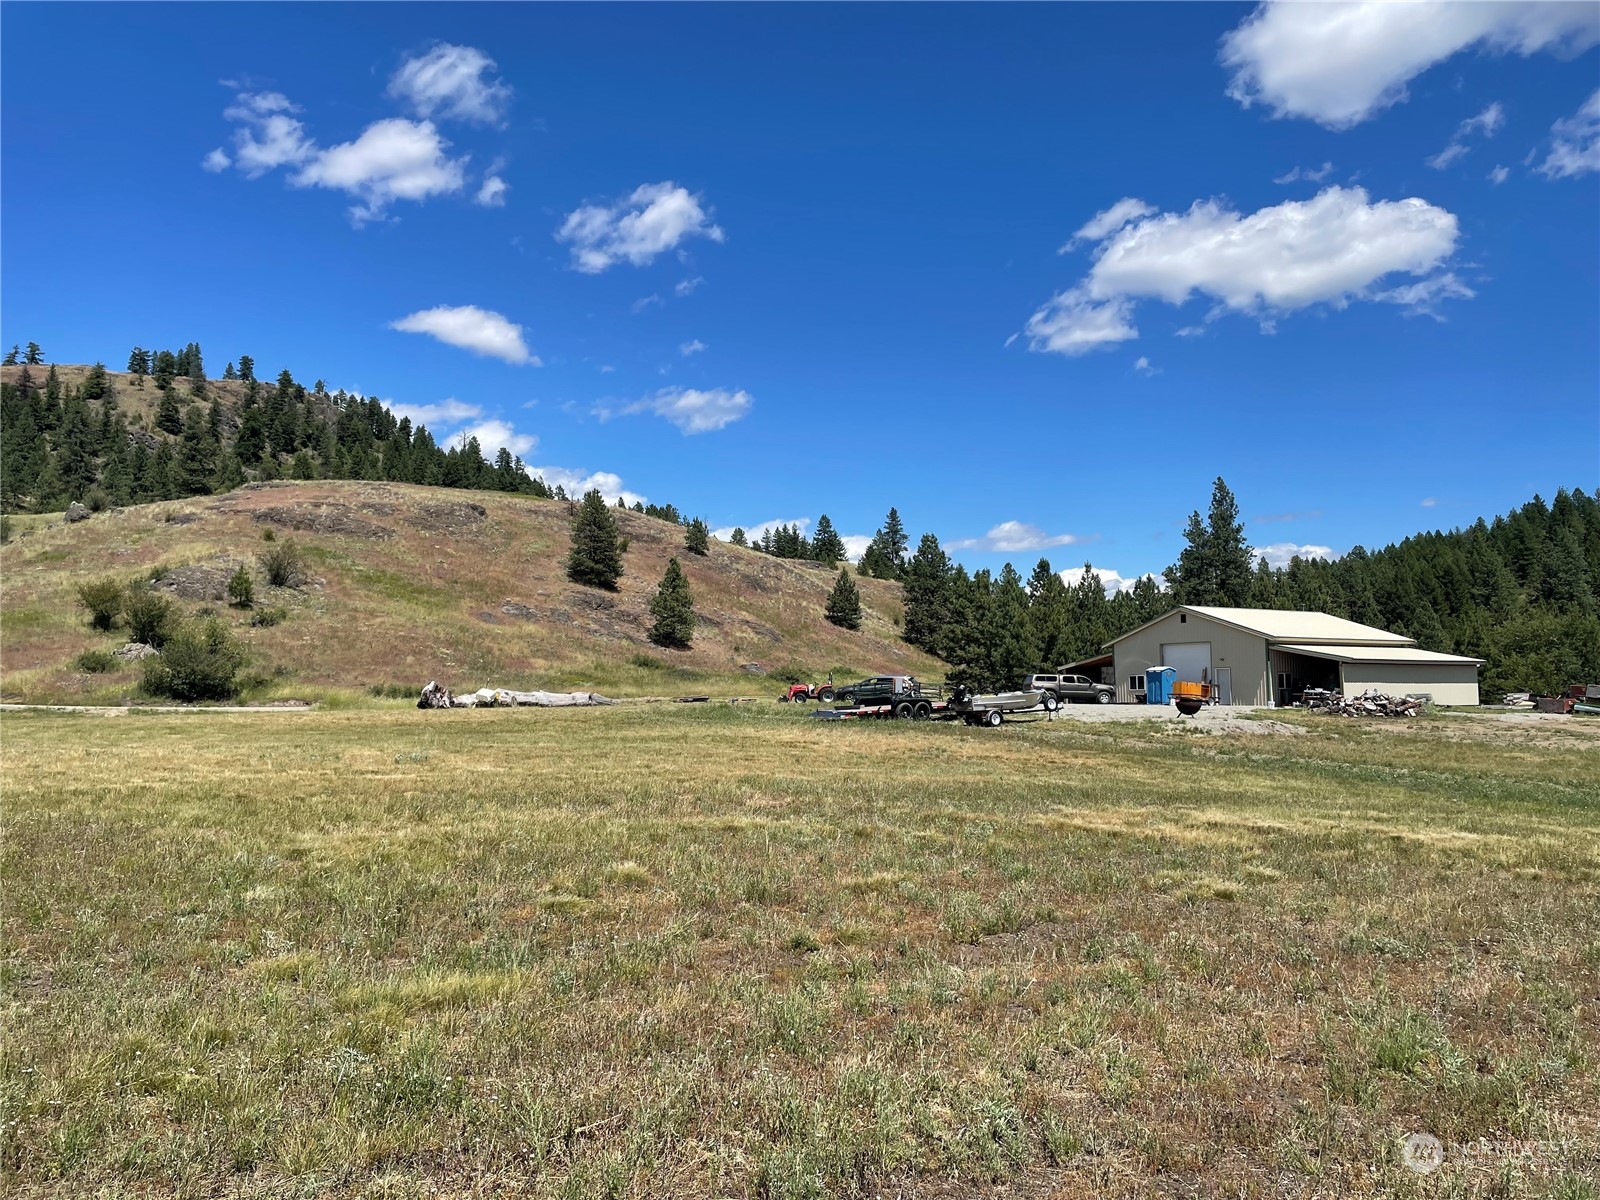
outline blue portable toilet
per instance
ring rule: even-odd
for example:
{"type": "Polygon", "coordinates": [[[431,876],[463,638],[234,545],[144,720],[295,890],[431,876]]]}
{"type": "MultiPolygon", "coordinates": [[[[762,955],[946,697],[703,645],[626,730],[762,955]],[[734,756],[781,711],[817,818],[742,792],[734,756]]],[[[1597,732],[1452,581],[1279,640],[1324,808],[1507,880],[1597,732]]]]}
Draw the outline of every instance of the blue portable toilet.
{"type": "Polygon", "coordinates": [[[1172,687],[1175,680],[1176,668],[1168,666],[1148,668],[1145,674],[1146,679],[1145,704],[1167,704],[1172,702],[1172,687]]]}

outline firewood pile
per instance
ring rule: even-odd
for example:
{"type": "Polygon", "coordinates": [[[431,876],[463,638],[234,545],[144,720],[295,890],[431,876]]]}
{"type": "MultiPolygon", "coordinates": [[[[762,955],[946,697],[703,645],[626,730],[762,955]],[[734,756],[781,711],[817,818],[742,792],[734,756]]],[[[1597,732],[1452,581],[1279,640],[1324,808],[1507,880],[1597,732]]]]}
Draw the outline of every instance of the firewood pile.
{"type": "Polygon", "coordinates": [[[1357,696],[1345,698],[1339,692],[1320,689],[1307,689],[1302,701],[1307,708],[1333,715],[1365,717],[1410,717],[1420,715],[1425,709],[1426,701],[1417,698],[1387,695],[1372,689],[1357,696]]]}

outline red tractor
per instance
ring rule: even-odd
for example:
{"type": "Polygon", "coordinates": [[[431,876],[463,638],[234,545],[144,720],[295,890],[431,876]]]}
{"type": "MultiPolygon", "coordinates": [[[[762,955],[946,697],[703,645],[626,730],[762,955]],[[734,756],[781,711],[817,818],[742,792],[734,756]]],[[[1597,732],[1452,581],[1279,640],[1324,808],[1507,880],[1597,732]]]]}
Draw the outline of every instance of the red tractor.
{"type": "Polygon", "coordinates": [[[798,683],[789,686],[778,698],[780,702],[788,702],[803,703],[814,700],[820,703],[830,703],[836,698],[832,683],[820,685],[798,683]]]}

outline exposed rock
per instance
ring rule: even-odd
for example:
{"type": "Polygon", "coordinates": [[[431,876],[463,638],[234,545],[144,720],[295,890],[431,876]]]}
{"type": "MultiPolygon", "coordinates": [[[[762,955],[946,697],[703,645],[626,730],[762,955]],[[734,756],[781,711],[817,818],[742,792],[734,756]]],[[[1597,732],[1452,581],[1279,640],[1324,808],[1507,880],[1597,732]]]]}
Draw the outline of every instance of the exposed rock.
{"type": "Polygon", "coordinates": [[[480,504],[469,502],[426,504],[416,514],[402,518],[411,526],[429,532],[459,532],[469,530],[487,519],[487,509],[480,504]]]}
{"type": "Polygon", "coordinates": [[[91,513],[89,509],[77,501],[73,501],[68,506],[65,512],[65,520],[69,523],[76,523],[89,519],[91,513]]]}
{"type": "Polygon", "coordinates": [[[253,514],[253,520],[297,531],[351,536],[383,541],[390,540],[396,536],[394,530],[357,517],[349,506],[338,504],[296,504],[261,509],[253,514]]]}
{"type": "Polygon", "coordinates": [[[181,598],[191,600],[222,600],[227,598],[227,587],[229,579],[236,569],[236,564],[228,563],[216,565],[196,564],[168,569],[160,580],[156,581],[152,586],[181,598]]]}
{"type": "Polygon", "coordinates": [[[501,612],[507,615],[527,620],[536,619],[536,613],[529,607],[520,603],[508,600],[502,607],[501,612]]]}
{"type": "Polygon", "coordinates": [[[155,655],[159,653],[153,646],[143,643],[130,642],[112,653],[112,657],[125,661],[138,661],[155,655]]]}
{"type": "Polygon", "coordinates": [[[740,665],[740,669],[745,673],[758,676],[764,676],[768,673],[767,668],[758,663],[746,663],[740,665]]]}

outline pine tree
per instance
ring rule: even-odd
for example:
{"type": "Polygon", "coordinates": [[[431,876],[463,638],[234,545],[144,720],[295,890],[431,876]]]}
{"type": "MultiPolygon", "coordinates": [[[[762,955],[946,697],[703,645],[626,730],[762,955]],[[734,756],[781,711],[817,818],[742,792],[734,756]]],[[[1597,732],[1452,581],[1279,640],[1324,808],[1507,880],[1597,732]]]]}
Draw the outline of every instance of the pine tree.
{"type": "Polygon", "coordinates": [[[210,439],[204,417],[197,406],[191,406],[183,425],[176,467],[177,475],[175,482],[180,494],[185,496],[209,494],[216,467],[214,443],[210,439]]]}
{"type": "Polygon", "coordinates": [[[862,622],[862,609],[858,590],[847,568],[842,568],[828,597],[825,610],[825,617],[832,624],[850,630],[859,630],[862,622]]]}
{"type": "Polygon", "coordinates": [[[617,526],[614,516],[598,490],[591,490],[583,498],[573,518],[571,529],[571,548],[567,563],[567,575],[572,581],[584,585],[614,590],[623,571],[622,554],[617,526]]]}
{"type": "Polygon", "coordinates": [[[906,571],[904,586],[905,619],[903,636],[907,643],[937,655],[946,642],[948,628],[951,622],[950,593],[951,563],[932,533],[923,535],[906,571]]]}
{"type": "Polygon", "coordinates": [[[890,507],[883,529],[884,548],[896,572],[896,578],[904,570],[909,541],[900,517],[896,508],[890,507]]]}
{"type": "Polygon", "coordinates": [[[684,546],[688,552],[696,555],[705,556],[709,551],[709,530],[705,521],[698,517],[693,519],[686,528],[684,546]]]}
{"type": "Polygon", "coordinates": [[[730,540],[731,544],[741,547],[748,547],[749,544],[746,533],[742,527],[735,527],[730,536],[730,540]]]}
{"type": "Polygon", "coordinates": [[[238,361],[238,378],[242,381],[248,383],[256,382],[254,371],[254,359],[248,355],[241,355],[238,361]]]}
{"type": "Polygon", "coordinates": [[[20,345],[14,344],[10,351],[6,354],[3,360],[0,360],[0,365],[9,366],[14,366],[18,365],[20,353],[20,345]]]}
{"type": "Polygon", "coordinates": [[[691,645],[694,623],[693,603],[688,583],[677,558],[670,559],[664,576],[650,605],[650,613],[656,619],[648,635],[651,641],[664,647],[687,649],[691,645]]]}
{"type": "Polygon", "coordinates": [[[842,539],[836,531],[829,517],[824,513],[819,519],[811,545],[812,558],[831,567],[846,557],[846,549],[842,539]]]}
{"type": "Polygon", "coordinates": [[[1177,603],[1194,605],[1243,606],[1248,604],[1252,586],[1251,555],[1238,514],[1238,503],[1220,476],[1214,483],[1208,519],[1203,523],[1198,511],[1192,513],[1183,535],[1189,544],[1180,554],[1178,563],[1166,569],[1166,576],[1177,603]]]}
{"type": "Polygon", "coordinates": [[[150,354],[142,348],[137,346],[131,351],[127,367],[127,371],[133,376],[136,387],[143,388],[145,377],[149,374],[150,364],[150,354]]]}
{"type": "Polygon", "coordinates": [[[169,434],[177,435],[183,432],[183,420],[176,394],[170,390],[164,392],[159,404],[155,424],[157,428],[169,434]]]}
{"type": "MultiPolygon", "coordinates": [[[[97,362],[91,366],[78,390],[83,399],[91,401],[98,400],[108,395],[111,389],[110,382],[105,366],[102,362],[97,362]]],[[[51,366],[51,375],[55,374],[55,367],[51,366]]]]}
{"type": "Polygon", "coordinates": [[[43,362],[41,347],[35,342],[30,341],[27,345],[25,355],[23,361],[29,365],[41,365],[43,362]]]}
{"type": "Polygon", "coordinates": [[[1006,690],[1019,689],[1025,676],[1040,666],[1040,652],[1028,618],[1028,598],[1019,573],[1007,562],[994,589],[992,602],[989,607],[987,629],[987,656],[991,672],[990,686],[1006,690]]]}
{"type": "Polygon", "coordinates": [[[1069,594],[1064,582],[1046,558],[1040,558],[1028,583],[1028,615],[1041,666],[1049,669],[1067,660],[1070,637],[1070,611],[1069,594]]]}

